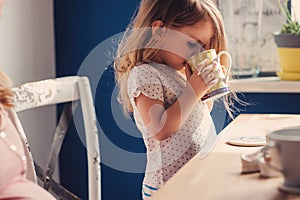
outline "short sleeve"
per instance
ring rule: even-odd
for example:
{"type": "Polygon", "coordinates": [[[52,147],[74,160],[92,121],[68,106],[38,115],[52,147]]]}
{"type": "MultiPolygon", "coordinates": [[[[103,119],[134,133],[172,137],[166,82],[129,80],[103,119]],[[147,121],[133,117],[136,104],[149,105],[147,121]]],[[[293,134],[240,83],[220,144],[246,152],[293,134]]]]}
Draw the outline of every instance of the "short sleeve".
{"type": "Polygon", "coordinates": [[[132,99],[139,96],[141,93],[146,96],[152,99],[158,100],[164,102],[163,93],[164,95],[162,84],[159,73],[155,68],[148,64],[142,64],[144,65],[137,66],[133,68],[129,74],[128,78],[128,82],[127,91],[130,99],[132,99]]]}

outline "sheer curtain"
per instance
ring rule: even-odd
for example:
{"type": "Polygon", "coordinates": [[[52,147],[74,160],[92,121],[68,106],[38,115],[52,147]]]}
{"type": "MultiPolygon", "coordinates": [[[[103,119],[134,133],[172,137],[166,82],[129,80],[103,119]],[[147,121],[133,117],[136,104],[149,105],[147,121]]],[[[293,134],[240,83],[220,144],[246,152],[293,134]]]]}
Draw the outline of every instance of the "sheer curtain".
{"type": "Polygon", "coordinates": [[[223,16],[229,44],[229,51],[232,55],[233,63],[233,75],[239,78],[257,76],[257,75],[261,76],[273,74],[279,69],[279,64],[277,52],[273,37],[273,33],[279,30],[285,21],[285,17],[281,13],[276,0],[218,0],[219,7],[223,16]]]}

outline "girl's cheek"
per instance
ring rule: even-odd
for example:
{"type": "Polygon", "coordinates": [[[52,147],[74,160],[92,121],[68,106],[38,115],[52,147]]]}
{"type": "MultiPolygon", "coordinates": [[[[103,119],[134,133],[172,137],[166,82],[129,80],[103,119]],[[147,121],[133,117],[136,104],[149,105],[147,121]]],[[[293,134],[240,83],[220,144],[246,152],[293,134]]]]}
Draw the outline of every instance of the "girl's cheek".
{"type": "Polygon", "coordinates": [[[162,47],[163,49],[161,50],[165,50],[172,53],[172,54],[185,58],[189,55],[187,54],[189,54],[188,49],[187,49],[182,45],[181,45],[175,41],[171,42],[172,41],[165,43],[162,47]]]}

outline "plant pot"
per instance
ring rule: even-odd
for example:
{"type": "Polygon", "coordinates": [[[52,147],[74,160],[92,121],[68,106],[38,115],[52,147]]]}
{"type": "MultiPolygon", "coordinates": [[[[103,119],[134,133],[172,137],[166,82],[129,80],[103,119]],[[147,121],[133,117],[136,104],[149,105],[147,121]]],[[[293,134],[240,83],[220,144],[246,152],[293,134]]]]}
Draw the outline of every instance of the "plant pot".
{"type": "Polygon", "coordinates": [[[281,79],[282,80],[292,80],[299,81],[300,79],[300,64],[299,60],[300,56],[300,35],[278,34],[274,34],[274,36],[275,42],[278,48],[277,50],[278,52],[279,60],[281,67],[281,71],[276,73],[281,79]]]}

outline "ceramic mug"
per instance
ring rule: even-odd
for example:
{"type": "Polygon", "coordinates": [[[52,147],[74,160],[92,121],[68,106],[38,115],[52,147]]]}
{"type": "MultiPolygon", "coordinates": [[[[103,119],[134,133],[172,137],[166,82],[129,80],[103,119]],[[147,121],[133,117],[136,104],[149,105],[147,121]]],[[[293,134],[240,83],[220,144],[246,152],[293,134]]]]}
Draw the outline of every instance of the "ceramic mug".
{"type": "Polygon", "coordinates": [[[269,167],[281,172],[283,174],[284,180],[283,184],[279,188],[282,190],[287,192],[300,194],[300,161],[299,157],[300,147],[300,127],[296,127],[292,128],[289,128],[277,130],[272,132],[267,135],[267,145],[264,149],[263,154],[265,160],[269,167]]]}
{"type": "Polygon", "coordinates": [[[209,49],[193,56],[188,59],[187,58],[187,62],[191,68],[193,72],[195,67],[196,68],[200,62],[206,59],[208,59],[209,60],[208,65],[212,63],[216,60],[219,64],[220,63],[220,59],[223,54],[227,55],[229,61],[229,65],[227,69],[225,76],[223,72],[223,71],[220,66],[218,66],[212,70],[217,71],[218,71],[218,78],[219,80],[217,84],[211,88],[209,90],[201,99],[204,102],[209,100],[213,100],[230,93],[230,91],[227,83],[228,83],[229,74],[231,67],[232,63],[230,54],[226,51],[222,51],[217,54],[215,49],[209,49]]]}

